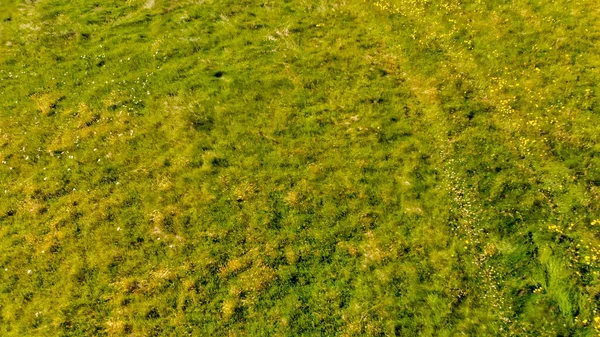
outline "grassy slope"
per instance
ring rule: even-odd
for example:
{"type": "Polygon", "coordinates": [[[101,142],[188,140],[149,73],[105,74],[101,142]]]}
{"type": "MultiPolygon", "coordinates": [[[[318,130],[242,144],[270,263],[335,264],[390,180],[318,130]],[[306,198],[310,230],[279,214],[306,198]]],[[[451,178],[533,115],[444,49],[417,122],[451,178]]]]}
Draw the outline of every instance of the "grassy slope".
{"type": "Polygon", "coordinates": [[[340,335],[592,336],[600,332],[600,221],[600,161],[597,135],[600,128],[598,112],[600,7],[595,1],[453,1],[449,0],[329,1],[156,1],[151,9],[142,1],[45,1],[32,2],[0,1],[0,332],[1,336],[340,335]]]}

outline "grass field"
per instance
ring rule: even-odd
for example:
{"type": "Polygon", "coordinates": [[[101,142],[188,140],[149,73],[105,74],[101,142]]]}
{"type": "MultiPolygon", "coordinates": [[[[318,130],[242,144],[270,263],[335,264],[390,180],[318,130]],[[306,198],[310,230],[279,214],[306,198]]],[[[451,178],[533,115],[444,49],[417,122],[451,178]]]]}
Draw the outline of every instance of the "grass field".
{"type": "Polygon", "coordinates": [[[0,0],[0,336],[600,336],[600,3],[595,0],[221,0],[71,0],[0,0]]]}

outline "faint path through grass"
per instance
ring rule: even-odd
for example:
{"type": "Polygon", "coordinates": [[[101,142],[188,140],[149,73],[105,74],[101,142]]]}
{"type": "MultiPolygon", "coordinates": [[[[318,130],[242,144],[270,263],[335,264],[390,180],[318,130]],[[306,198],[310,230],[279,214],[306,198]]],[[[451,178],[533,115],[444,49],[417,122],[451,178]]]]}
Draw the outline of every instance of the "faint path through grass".
{"type": "Polygon", "coordinates": [[[466,159],[456,152],[453,139],[448,136],[450,122],[440,107],[440,100],[438,91],[435,84],[435,79],[430,79],[414,71],[407,70],[408,76],[412,91],[425,108],[423,118],[425,125],[429,125],[429,137],[439,151],[434,154],[441,166],[443,186],[452,197],[455,220],[449,219],[449,225],[460,247],[459,249],[465,258],[465,262],[470,261],[473,265],[469,277],[477,282],[478,291],[468,290],[463,296],[471,296],[475,293],[484,294],[482,298],[474,301],[481,301],[488,310],[489,325],[493,325],[500,331],[511,331],[509,312],[512,308],[506,305],[506,295],[503,291],[502,276],[488,261],[497,251],[479,224],[482,220],[483,206],[477,197],[477,193],[469,184],[469,177],[464,174],[464,167],[466,159]]]}

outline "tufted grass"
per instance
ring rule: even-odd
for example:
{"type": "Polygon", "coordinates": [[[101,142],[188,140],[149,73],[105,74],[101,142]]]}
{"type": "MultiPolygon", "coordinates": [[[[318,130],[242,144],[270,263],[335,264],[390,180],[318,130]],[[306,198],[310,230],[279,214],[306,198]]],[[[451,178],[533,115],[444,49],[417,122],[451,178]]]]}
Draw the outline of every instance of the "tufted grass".
{"type": "Polygon", "coordinates": [[[599,101],[599,7],[594,0],[512,1],[397,0],[381,1],[168,1],[8,1],[0,2],[0,333],[4,336],[532,336],[594,336],[600,333],[600,219],[599,101]]]}

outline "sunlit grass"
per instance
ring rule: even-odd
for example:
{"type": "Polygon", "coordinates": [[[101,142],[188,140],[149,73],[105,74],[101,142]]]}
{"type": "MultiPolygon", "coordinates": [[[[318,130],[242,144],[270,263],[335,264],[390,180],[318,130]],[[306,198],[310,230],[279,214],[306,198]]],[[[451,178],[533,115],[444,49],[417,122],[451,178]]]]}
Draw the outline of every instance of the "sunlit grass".
{"type": "Polygon", "coordinates": [[[366,1],[103,1],[2,2],[0,13],[0,336],[334,335],[472,336],[592,336],[600,334],[600,207],[598,144],[598,5],[593,1],[432,1],[410,0],[366,1]]]}

